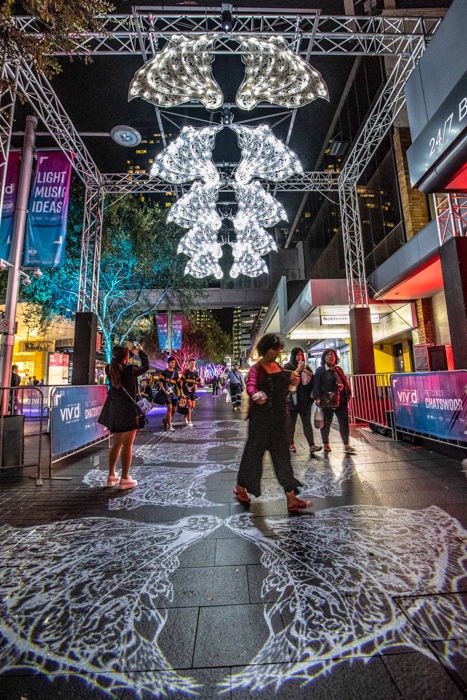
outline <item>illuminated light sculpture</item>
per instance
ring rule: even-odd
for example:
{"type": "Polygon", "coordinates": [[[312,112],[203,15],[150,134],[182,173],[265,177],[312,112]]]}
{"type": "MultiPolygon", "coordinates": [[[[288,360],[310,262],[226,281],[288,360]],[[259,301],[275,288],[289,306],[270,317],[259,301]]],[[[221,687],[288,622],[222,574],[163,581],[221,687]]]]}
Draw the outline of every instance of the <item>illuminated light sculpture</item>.
{"type": "Polygon", "coordinates": [[[241,47],[242,59],[246,67],[246,76],[238,91],[236,98],[236,103],[241,109],[250,110],[256,107],[258,103],[264,101],[290,108],[297,108],[305,105],[318,98],[329,100],[328,89],[320,73],[289,48],[283,38],[279,36],[273,36],[268,39],[260,39],[249,36],[238,36],[241,41],[241,47]]]}
{"type": "Polygon", "coordinates": [[[174,34],[166,45],[163,50],[136,72],[129,89],[129,100],[139,97],[159,107],[170,107],[183,104],[192,101],[201,101],[207,109],[217,109],[223,104],[223,94],[212,75],[211,66],[214,56],[213,51],[216,35],[208,34],[192,37],[174,34]]]}
{"type": "Polygon", "coordinates": [[[284,207],[271,195],[263,190],[261,184],[257,181],[250,182],[253,177],[260,177],[275,181],[283,180],[303,171],[300,161],[294,152],[275,137],[270,128],[264,125],[254,128],[232,124],[229,127],[237,133],[242,158],[234,176],[235,180],[234,188],[239,206],[238,212],[233,221],[234,229],[236,233],[236,240],[232,247],[234,263],[230,272],[230,277],[235,278],[240,274],[255,277],[268,272],[267,264],[261,257],[273,250],[277,251],[276,243],[272,237],[262,226],[270,227],[282,220],[288,220],[284,207]]]}
{"type": "Polygon", "coordinates": [[[235,181],[240,184],[248,184],[253,177],[262,178],[276,182],[285,180],[296,174],[303,174],[303,168],[297,155],[276,137],[268,125],[261,125],[255,128],[244,126],[240,124],[230,124],[230,128],[237,133],[238,141],[242,154],[242,159],[235,173],[235,181]]]}
{"type": "Polygon", "coordinates": [[[191,257],[185,268],[185,273],[200,278],[212,275],[218,279],[224,275],[218,261],[222,256],[222,249],[217,240],[222,221],[215,208],[220,185],[220,176],[212,160],[215,135],[223,126],[206,127],[199,130],[188,126],[183,128],[179,137],[159,154],[154,161],[150,175],[159,177],[173,184],[179,184],[195,180],[189,192],[179,199],[172,208],[167,218],[167,222],[173,222],[184,228],[191,229],[180,240],[177,253],[183,253],[191,257]]]}
{"type": "Polygon", "coordinates": [[[179,184],[199,179],[212,186],[218,185],[220,181],[220,176],[212,160],[212,151],[214,147],[215,134],[223,128],[221,125],[196,129],[190,126],[183,127],[179,137],[161,152],[154,160],[150,173],[150,177],[158,177],[173,184],[179,184]]]}

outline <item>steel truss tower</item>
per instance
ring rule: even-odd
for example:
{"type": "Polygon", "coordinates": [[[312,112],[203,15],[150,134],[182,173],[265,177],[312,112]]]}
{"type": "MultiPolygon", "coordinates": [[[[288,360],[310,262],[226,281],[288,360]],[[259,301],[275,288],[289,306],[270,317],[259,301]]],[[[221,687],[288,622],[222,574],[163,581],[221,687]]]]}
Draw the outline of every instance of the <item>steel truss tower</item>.
{"type": "MultiPolygon", "coordinates": [[[[395,65],[340,173],[310,172],[277,185],[277,191],[307,192],[312,191],[339,191],[350,308],[368,305],[362,236],[356,187],[359,178],[404,104],[404,86],[441,20],[433,18],[326,16],[316,10],[288,9],[241,8],[234,18],[234,31],[227,35],[222,29],[219,8],[188,9],[179,6],[163,8],[134,7],[132,14],[107,16],[103,34],[85,33],[76,42],[76,51],[97,58],[101,55],[140,55],[144,61],[161,49],[174,33],[216,34],[215,54],[241,53],[236,35],[266,37],[281,35],[294,52],[307,59],[315,55],[344,55],[393,57],[395,65]]],[[[30,103],[35,113],[67,156],[86,187],[82,242],[78,311],[96,310],[99,291],[99,272],[104,200],[107,194],[146,193],[166,191],[167,183],[137,175],[101,174],[47,78],[36,74],[30,66],[21,64],[6,64],[3,74],[17,83],[17,89],[30,103]]],[[[14,107],[14,91],[9,90],[0,97],[0,144],[2,163],[0,205],[3,201],[6,167],[11,138],[14,107]]],[[[40,35],[40,28],[32,17],[16,17],[18,27],[27,34],[40,35]]],[[[287,140],[291,138],[296,110],[289,110],[290,122],[287,140]]],[[[163,135],[163,110],[157,110],[157,119],[163,135]]],[[[226,177],[222,189],[229,190],[232,184],[226,177]]]]}

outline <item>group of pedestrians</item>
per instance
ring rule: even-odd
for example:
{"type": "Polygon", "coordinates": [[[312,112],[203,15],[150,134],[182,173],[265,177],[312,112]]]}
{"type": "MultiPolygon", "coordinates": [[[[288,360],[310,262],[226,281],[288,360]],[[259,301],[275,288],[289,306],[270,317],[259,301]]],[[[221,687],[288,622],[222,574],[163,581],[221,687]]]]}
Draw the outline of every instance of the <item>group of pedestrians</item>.
{"type": "Polygon", "coordinates": [[[301,484],[294,476],[289,452],[297,452],[293,441],[297,417],[301,417],[304,433],[312,454],[322,448],[314,444],[314,436],[311,424],[311,408],[314,400],[322,411],[324,420],[321,432],[325,452],[330,453],[329,436],[333,415],[337,417],[345,452],[350,455],[356,451],[349,444],[348,402],[351,395],[349,384],[344,372],[338,365],[338,355],[334,349],[328,348],[322,353],[321,364],[314,376],[311,369],[305,364],[303,352],[300,348],[293,348],[289,362],[282,368],[276,361],[283,348],[281,338],[275,334],[267,334],[261,338],[256,348],[261,360],[251,367],[246,380],[246,389],[250,399],[248,412],[249,424],[249,434],[242,458],[234,494],[241,503],[250,503],[249,493],[258,497],[261,493],[262,460],[265,452],[269,450],[276,476],[286,495],[288,511],[293,512],[312,507],[312,502],[300,500],[297,496],[301,484]]]}
{"type": "MultiPolygon", "coordinates": [[[[234,494],[241,503],[250,503],[249,493],[258,497],[261,493],[260,486],[264,453],[269,450],[276,476],[286,495],[288,511],[293,512],[311,507],[312,503],[296,497],[302,484],[294,477],[290,454],[296,451],[294,436],[297,420],[299,415],[311,455],[323,448],[315,444],[311,416],[313,401],[323,413],[323,423],[321,430],[324,452],[330,452],[329,435],[333,417],[337,418],[345,452],[351,455],[355,451],[349,444],[348,402],[351,395],[349,384],[344,372],[338,365],[338,354],[333,348],[324,349],[320,365],[315,374],[306,363],[302,349],[297,347],[292,350],[289,361],[282,368],[276,360],[283,349],[283,342],[277,334],[267,334],[258,341],[257,350],[260,360],[250,368],[245,381],[236,363],[226,377],[234,412],[240,408],[242,391],[246,388],[249,399],[249,433],[241,461],[234,494]]],[[[121,490],[133,488],[138,484],[129,474],[134,439],[139,426],[134,407],[139,393],[149,400],[167,406],[167,414],[163,421],[164,429],[173,432],[173,417],[179,403],[186,404],[186,422],[189,427],[193,426],[191,415],[195,405],[197,383],[199,379],[195,359],[190,360],[186,369],[180,375],[174,357],[168,357],[167,368],[159,374],[159,388],[155,397],[146,380],[138,388],[138,377],[146,374],[149,368],[148,357],[139,343],[137,348],[141,366],[127,363],[134,353],[124,346],[115,346],[112,351],[112,359],[106,370],[109,392],[99,419],[115,436],[109,456],[108,487],[119,485],[121,490]],[[115,468],[120,455],[123,473],[116,477],[115,468]]],[[[219,391],[220,379],[215,377],[213,383],[213,395],[219,391]]]]}

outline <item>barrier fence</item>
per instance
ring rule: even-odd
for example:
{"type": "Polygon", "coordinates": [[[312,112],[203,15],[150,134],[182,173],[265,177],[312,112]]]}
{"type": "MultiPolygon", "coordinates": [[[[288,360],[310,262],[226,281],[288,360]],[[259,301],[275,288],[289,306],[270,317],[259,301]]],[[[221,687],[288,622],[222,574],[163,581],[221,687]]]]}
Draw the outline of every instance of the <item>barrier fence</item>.
{"type": "Polygon", "coordinates": [[[107,396],[107,387],[102,385],[89,385],[73,386],[66,385],[53,387],[50,393],[50,445],[49,478],[64,479],[68,477],[53,477],[53,464],[75,453],[106,440],[110,441],[110,434],[107,428],[101,425],[97,421],[107,396]]]}
{"type": "Polygon", "coordinates": [[[41,469],[44,423],[44,397],[42,387],[24,386],[17,387],[1,387],[0,392],[1,401],[0,414],[0,470],[29,467],[36,467],[35,481],[37,485],[42,485],[41,469]],[[26,414],[31,410],[33,404],[38,423],[30,424],[25,423],[26,414]],[[4,415],[3,407],[6,403],[7,409],[4,415]]]}
{"type": "Polygon", "coordinates": [[[350,412],[351,423],[355,424],[358,421],[365,422],[377,426],[384,429],[394,437],[393,422],[393,405],[390,382],[391,374],[364,374],[360,375],[348,375],[352,393],[352,397],[349,408],[350,412]]]}

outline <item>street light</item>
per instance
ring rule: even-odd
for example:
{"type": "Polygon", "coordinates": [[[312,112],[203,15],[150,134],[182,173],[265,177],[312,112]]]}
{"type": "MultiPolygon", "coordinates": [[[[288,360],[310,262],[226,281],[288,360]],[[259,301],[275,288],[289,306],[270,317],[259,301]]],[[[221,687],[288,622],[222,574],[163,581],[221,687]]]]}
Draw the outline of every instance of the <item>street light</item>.
{"type": "Polygon", "coordinates": [[[120,125],[113,127],[110,133],[112,139],[118,144],[125,147],[132,147],[136,146],[140,143],[142,139],[141,134],[137,130],[132,127],[123,125],[120,125]]]}

